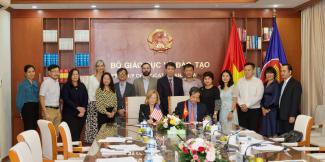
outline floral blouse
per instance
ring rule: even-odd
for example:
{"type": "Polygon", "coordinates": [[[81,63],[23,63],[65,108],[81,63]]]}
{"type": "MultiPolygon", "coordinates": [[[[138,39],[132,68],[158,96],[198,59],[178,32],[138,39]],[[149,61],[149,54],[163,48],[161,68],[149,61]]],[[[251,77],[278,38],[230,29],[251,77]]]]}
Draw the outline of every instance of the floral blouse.
{"type": "Polygon", "coordinates": [[[116,93],[110,90],[103,90],[100,88],[99,87],[96,91],[96,107],[99,113],[105,114],[109,111],[106,110],[106,108],[111,107],[113,107],[113,112],[116,112],[117,110],[117,98],[116,93]]]}

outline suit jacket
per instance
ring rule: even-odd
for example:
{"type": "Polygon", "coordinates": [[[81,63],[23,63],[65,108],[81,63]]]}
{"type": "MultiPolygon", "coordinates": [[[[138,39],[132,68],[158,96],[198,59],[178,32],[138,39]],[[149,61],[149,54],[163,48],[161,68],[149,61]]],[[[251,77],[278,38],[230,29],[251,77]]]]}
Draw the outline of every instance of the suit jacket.
{"type": "MultiPolygon", "coordinates": [[[[143,121],[143,120],[147,120],[145,121],[149,120],[150,116],[150,109],[149,105],[145,104],[141,104],[140,107],[139,111],[139,115],[138,119],[139,123],[143,121]]],[[[156,120],[153,119],[155,123],[156,120]]]]}
{"type": "MultiPolygon", "coordinates": [[[[141,77],[139,78],[134,80],[133,84],[135,88],[135,92],[136,96],[146,96],[146,93],[144,88],[143,77],[141,77]]],[[[147,92],[148,91],[153,89],[157,89],[157,79],[152,77],[149,77],[149,83],[147,92]]]]}
{"type": "MultiPolygon", "coordinates": [[[[295,78],[290,78],[282,94],[282,97],[280,98],[279,115],[280,120],[288,120],[289,117],[296,117],[299,113],[300,115],[300,103],[301,99],[302,89],[300,82],[294,79],[295,78]]],[[[284,82],[282,82],[280,92],[281,92],[282,87],[284,82]]]]}
{"type": "MultiPolygon", "coordinates": [[[[197,121],[202,122],[205,116],[209,115],[206,107],[205,104],[199,103],[197,103],[197,121]]],[[[187,108],[189,107],[188,104],[188,100],[184,101],[178,103],[176,108],[175,111],[175,115],[178,115],[181,119],[183,118],[184,104],[186,103],[187,108]]],[[[185,122],[188,122],[189,118],[189,114],[188,114],[185,119],[185,122]]]]}
{"type": "MultiPolygon", "coordinates": [[[[159,94],[160,98],[160,100],[162,111],[166,116],[168,113],[168,96],[173,96],[171,91],[170,89],[169,80],[168,82],[168,78],[165,74],[165,76],[159,79],[158,78],[157,85],[157,90],[159,94]]],[[[182,79],[174,76],[173,80],[174,92],[174,96],[183,96],[184,94],[183,88],[182,79]]]]}
{"type": "Polygon", "coordinates": [[[118,109],[122,109],[125,108],[125,97],[128,97],[135,96],[135,91],[134,86],[130,83],[126,82],[126,85],[124,94],[122,97],[120,90],[119,82],[117,83],[114,84],[114,85],[117,96],[118,104],[118,109]]]}

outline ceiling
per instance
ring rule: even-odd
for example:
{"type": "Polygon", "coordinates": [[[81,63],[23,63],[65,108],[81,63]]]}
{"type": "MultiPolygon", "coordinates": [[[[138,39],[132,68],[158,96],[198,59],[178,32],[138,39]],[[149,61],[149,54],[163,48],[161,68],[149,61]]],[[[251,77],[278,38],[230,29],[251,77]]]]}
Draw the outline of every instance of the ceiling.
{"type": "Polygon", "coordinates": [[[54,3],[53,0],[49,3],[38,3],[39,1],[32,1],[24,0],[26,1],[19,0],[15,0],[21,3],[17,3],[13,0],[14,4],[10,4],[13,9],[89,9],[93,8],[100,9],[136,9],[157,8],[180,9],[193,8],[199,8],[197,9],[206,8],[210,9],[213,8],[244,8],[242,9],[249,8],[294,8],[307,2],[311,0],[258,0],[255,2],[249,1],[245,2],[229,3],[219,1],[221,3],[217,3],[218,1],[205,1],[205,3],[198,3],[198,1],[195,3],[182,3],[180,0],[176,3],[166,3],[164,2],[160,4],[158,3],[137,3],[133,0],[132,3],[91,3],[87,2],[83,3],[67,3],[67,1],[64,3],[54,3]],[[28,2],[30,3],[23,3],[28,2]]]}

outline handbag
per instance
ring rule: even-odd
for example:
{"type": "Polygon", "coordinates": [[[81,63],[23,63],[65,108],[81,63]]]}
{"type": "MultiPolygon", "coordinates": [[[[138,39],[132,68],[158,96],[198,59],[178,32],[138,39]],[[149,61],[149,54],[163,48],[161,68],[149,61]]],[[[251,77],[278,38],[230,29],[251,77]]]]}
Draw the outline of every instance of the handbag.
{"type": "MultiPolygon", "coordinates": [[[[115,119],[114,117],[112,118],[108,118],[106,114],[101,114],[103,113],[98,112],[98,125],[102,126],[100,125],[107,123],[114,123],[115,119]]],[[[114,108],[113,107],[109,107],[105,109],[109,112],[112,112],[114,108]]]]}
{"type": "Polygon", "coordinates": [[[302,133],[298,131],[293,130],[287,133],[285,133],[279,136],[280,138],[284,138],[284,142],[292,143],[296,142],[300,142],[302,140],[303,136],[303,134],[302,133]]]}

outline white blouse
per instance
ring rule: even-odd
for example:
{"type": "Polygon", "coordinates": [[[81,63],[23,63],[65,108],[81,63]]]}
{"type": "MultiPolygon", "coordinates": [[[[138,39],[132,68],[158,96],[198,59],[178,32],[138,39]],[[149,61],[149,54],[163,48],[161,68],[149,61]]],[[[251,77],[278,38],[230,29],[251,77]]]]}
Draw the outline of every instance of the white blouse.
{"type": "Polygon", "coordinates": [[[88,90],[89,102],[96,101],[96,91],[99,87],[100,84],[95,75],[91,75],[88,80],[88,84],[87,89],[88,90]]]}

